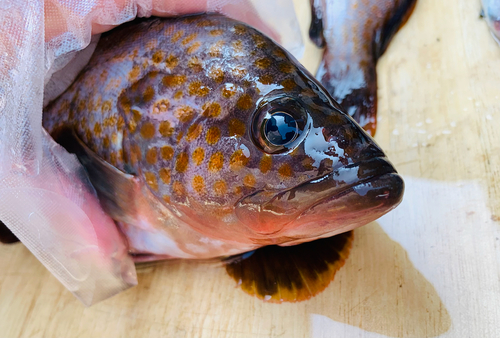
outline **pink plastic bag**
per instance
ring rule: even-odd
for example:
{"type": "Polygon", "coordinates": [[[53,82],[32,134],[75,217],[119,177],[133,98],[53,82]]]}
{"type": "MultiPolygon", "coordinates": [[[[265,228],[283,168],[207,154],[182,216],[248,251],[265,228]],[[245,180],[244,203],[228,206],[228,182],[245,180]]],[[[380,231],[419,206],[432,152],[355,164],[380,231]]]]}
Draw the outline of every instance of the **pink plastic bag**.
{"type": "Polygon", "coordinates": [[[246,0],[184,0],[172,1],[162,0],[157,2],[122,0],[32,0],[28,1],[0,0],[1,33],[0,50],[0,178],[0,219],[66,287],[87,306],[109,297],[137,283],[134,264],[127,253],[127,247],[113,221],[100,208],[95,192],[76,158],[54,142],[41,126],[42,110],[46,85],[45,102],[56,96],[69,85],[91,54],[92,48],[76,53],[89,45],[92,33],[98,33],[139,16],[159,15],[164,16],[205,11],[216,11],[251,24],[278,40],[298,57],[303,48],[291,0],[254,0],[255,8],[246,0]],[[50,81],[51,76],[66,65],[66,69],[50,81]]]}

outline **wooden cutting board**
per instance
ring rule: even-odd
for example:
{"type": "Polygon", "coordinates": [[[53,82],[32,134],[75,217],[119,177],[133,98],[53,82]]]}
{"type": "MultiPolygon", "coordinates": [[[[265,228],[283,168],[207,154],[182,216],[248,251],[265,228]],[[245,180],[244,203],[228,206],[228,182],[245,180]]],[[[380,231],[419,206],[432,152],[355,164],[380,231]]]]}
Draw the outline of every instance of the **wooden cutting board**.
{"type": "MultiPolygon", "coordinates": [[[[407,187],[404,202],[394,212],[356,231],[351,255],[328,288],[315,298],[301,303],[269,304],[242,293],[219,265],[190,262],[173,262],[139,267],[139,286],[89,308],[84,308],[22,245],[0,246],[0,337],[86,337],[90,336],[143,337],[368,337],[500,337],[500,49],[488,32],[486,23],[479,18],[480,0],[418,0],[416,10],[405,27],[399,32],[378,65],[379,87],[379,125],[376,138],[405,179],[407,187]]],[[[309,12],[307,0],[295,0],[296,8],[306,29],[309,12]]],[[[309,45],[305,62],[311,69],[317,64],[319,52],[309,45]]]]}

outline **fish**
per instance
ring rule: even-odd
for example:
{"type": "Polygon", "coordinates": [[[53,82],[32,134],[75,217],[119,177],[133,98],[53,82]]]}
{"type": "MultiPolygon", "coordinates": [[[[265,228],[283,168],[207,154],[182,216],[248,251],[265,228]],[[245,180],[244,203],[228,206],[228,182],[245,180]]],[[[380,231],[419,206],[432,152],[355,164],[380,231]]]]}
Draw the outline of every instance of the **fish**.
{"type": "Polygon", "coordinates": [[[310,39],[320,48],[325,48],[316,76],[330,94],[344,109],[351,116],[366,130],[373,136],[376,130],[377,98],[377,84],[376,63],[386,50],[393,37],[409,18],[416,4],[417,0],[311,0],[312,17],[309,32],[310,39]]]}
{"type": "MultiPolygon", "coordinates": [[[[326,249],[315,253],[332,267],[339,268],[341,264],[333,264],[348,254],[350,240],[339,241],[336,235],[352,238],[350,231],[371,222],[396,207],[402,199],[405,183],[378,144],[331,97],[322,85],[290,54],[275,42],[250,26],[218,14],[206,14],[186,17],[140,19],[121,26],[102,36],[91,59],[67,90],[45,108],[42,124],[57,142],[76,155],[87,171],[103,208],[114,220],[128,242],[130,253],[137,262],[160,259],[228,259],[227,270],[235,272],[237,264],[252,265],[251,261],[241,257],[263,257],[256,252],[263,247],[279,248],[297,246],[320,239],[327,248],[342,242],[338,252],[326,249]],[[322,258],[327,251],[332,258],[322,258]]],[[[273,298],[291,302],[303,297],[294,296],[273,298]]]]}
{"type": "Polygon", "coordinates": [[[500,44],[500,2],[496,0],[482,0],[482,11],[481,16],[485,18],[488,24],[490,31],[496,42],[500,44]]]}

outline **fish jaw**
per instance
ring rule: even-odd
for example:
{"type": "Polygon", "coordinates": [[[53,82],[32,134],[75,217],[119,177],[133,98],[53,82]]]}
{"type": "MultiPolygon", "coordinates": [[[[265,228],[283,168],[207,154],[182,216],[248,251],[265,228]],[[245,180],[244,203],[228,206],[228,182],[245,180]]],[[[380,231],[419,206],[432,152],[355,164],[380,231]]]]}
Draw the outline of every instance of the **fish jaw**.
{"type": "Polygon", "coordinates": [[[385,157],[376,157],[355,164],[344,167],[319,177],[303,183],[298,186],[271,196],[268,192],[262,191],[247,197],[237,204],[236,213],[240,221],[246,225],[254,234],[254,240],[260,243],[288,245],[330,236],[350,230],[366,224],[380,217],[394,208],[401,202],[404,190],[404,182],[390,163],[385,157]]]}

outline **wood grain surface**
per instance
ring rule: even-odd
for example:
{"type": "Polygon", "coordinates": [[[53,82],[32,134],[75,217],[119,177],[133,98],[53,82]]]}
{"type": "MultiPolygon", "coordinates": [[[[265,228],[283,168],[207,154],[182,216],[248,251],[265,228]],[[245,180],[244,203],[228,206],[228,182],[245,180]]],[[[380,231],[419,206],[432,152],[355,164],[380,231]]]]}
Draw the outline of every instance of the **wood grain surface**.
{"type": "MultiPolygon", "coordinates": [[[[397,35],[378,65],[379,87],[379,123],[376,138],[405,179],[407,187],[403,205],[381,219],[355,231],[351,255],[328,288],[314,299],[298,303],[269,304],[242,293],[220,265],[182,261],[138,266],[139,286],[86,309],[20,244],[0,246],[0,337],[254,337],[500,337],[500,97],[500,48],[490,35],[485,22],[479,18],[480,0],[418,0],[415,12],[407,24],[397,35]]],[[[308,0],[295,0],[296,9],[305,28],[308,24],[308,0]]],[[[319,52],[308,44],[305,63],[312,70],[317,64],[319,52]]]]}

